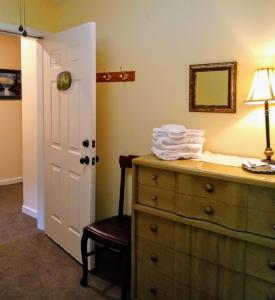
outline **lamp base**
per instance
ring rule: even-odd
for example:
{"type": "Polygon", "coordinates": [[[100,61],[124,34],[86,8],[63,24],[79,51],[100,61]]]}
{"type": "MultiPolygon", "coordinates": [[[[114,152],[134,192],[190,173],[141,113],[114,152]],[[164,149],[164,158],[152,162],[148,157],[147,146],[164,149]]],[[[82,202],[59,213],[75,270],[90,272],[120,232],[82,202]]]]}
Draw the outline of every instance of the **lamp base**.
{"type": "Polygon", "coordinates": [[[267,158],[269,159],[263,159],[260,161],[270,164],[275,164],[275,160],[271,159],[267,158]]]}
{"type": "Polygon", "coordinates": [[[274,153],[274,152],[270,146],[269,147],[269,143],[265,149],[264,154],[267,157],[261,161],[268,163],[269,164],[275,164],[275,162],[272,158],[272,157],[274,153]]]}

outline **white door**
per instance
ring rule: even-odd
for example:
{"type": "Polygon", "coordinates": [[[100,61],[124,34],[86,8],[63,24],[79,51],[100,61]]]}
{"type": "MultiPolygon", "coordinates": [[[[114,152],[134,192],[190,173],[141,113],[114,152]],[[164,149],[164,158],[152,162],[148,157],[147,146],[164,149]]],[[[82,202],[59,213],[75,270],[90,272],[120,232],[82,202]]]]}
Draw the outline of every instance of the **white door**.
{"type": "Polygon", "coordinates": [[[91,163],[95,158],[95,148],[93,144],[95,140],[96,128],[96,70],[95,23],[89,23],[49,36],[43,41],[44,53],[44,112],[45,164],[45,198],[46,220],[45,228],[47,235],[78,260],[81,261],[80,241],[83,227],[94,221],[95,203],[95,166],[91,163]],[[70,71],[72,79],[71,87],[65,91],[57,90],[57,75],[64,71],[70,71]],[[80,163],[80,158],[89,157],[89,162],[80,163]],[[89,145],[84,146],[82,141],[88,141],[89,145]]]}

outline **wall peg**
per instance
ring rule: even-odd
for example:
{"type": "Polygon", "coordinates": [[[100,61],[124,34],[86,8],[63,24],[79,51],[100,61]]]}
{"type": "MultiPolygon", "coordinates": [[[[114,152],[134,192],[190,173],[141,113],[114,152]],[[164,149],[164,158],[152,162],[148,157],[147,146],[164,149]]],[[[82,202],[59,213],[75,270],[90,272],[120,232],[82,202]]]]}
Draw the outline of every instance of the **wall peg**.
{"type": "Polygon", "coordinates": [[[123,81],[126,81],[128,77],[128,75],[124,70],[123,72],[122,67],[120,67],[121,73],[119,76],[123,81]]]}
{"type": "Polygon", "coordinates": [[[110,81],[112,79],[112,75],[106,71],[106,68],[104,68],[104,75],[103,73],[102,78],[106,81],[110,81]]]}

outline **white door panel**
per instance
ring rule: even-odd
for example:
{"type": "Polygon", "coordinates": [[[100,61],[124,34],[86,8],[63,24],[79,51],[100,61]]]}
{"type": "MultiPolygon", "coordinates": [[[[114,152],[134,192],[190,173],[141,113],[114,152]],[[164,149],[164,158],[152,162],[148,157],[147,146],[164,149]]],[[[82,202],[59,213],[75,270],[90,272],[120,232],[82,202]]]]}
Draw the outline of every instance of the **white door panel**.
{"type": "Polygon", "coordinates": [[[83,227],[94,221],[95,167],[91,163],[92,159],[95,155],[95,148],[92,148],[92,142],[95,138],[96,97],[95,90],[96,80],[95,57],[95,23],[90,23],[47,37],[44,42],[44,96],[45,166],[46,233],[68,252],[80,261],[80,241],[83,227]],[[72,78],[71,87],[65,91],[58,91],[56,79],[58,74],[63,71],[70,71],[72,78]],[[86,156],[90,158],[90,165],[80,164],[80,158],[86,156]],[[87,138],[91,145],[86,148],[81,144],[87,138]]]}

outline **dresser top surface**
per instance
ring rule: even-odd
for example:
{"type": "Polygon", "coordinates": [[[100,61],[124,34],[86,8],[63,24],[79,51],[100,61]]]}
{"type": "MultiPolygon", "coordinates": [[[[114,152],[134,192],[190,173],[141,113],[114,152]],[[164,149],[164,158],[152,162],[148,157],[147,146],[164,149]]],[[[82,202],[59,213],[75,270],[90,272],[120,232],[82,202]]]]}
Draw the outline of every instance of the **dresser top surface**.
{"type": "Polygon", "coordinates": [[[150,155],[141,156],[133,160],[133,164],[140,165],[178,172],[210,177],[226,180],[267,187],[275,188],[275,175],[263,174],[255,174],[244,170],[240,167],[234,167],[191,160],[182,160],[166,161],[160,160],[153,155],[149,154],[150,155]]]}

